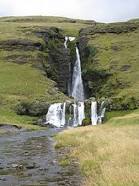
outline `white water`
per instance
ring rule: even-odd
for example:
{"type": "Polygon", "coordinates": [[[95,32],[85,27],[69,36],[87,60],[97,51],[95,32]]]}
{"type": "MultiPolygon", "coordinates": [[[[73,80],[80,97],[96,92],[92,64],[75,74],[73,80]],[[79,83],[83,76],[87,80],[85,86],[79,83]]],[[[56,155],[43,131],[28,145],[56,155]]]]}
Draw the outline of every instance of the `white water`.
{"type": "Polygon", "coordinates": [[[97,102],[96,101],[92,101],[91,106],[91,119],[92,125],[97,125],[98,118],[97,111],[97,102]]]}
{"type": "Polygon", "coordinates": [[[104,104],[105,104],[104,100],[101,104],[98,115],[97,112],[97,102],[96,101],[92,101],[91,106],[91,117],[92,125],[102,124],[103,119],[105,116],[106,108],[104,104]]]}
{"type": "Polygon", "coordinates": [[[84,91],[82,78],[81,73],[81,62],[80,57],[79,50],[76,46],[76,60],[73,71],[72,82],[72,97],[77,101],[83,102],[84,100],[84,91]]]}
{"type": "Polygon", "coordinates": [[[74,117],[73,118],[73,126],[83,125],[82,124],[82,122],[85,117],[84,106],[84,90],[82,78],[81,71],[81,62],[80,57],[79,50],[76,46],[76,61],[73,69],[72,82],[72,87],[71,94],[74,99],[77,102],[73,104],[74,117]]]}
{"type": "Polygon", "coordinates": [[[78,124],[81,125],[82,125],[82,122],[85,117],[84,106],[84,102],[78,102],[78,124]]]}
{"type": "Polygon", "coordinates": [[[64,126],[66,122],[65,117],[66,107],[66,103],[63,104],[62,115],[61,122],[61,126],[64,126]]]}
{"type": "Polygon", "coordinates": [[[76,127],[83,124],[82,123],[82,122],[85,117],[84,106],[84,102],[76,102],[78,103],[74,103],[73,106],[73,126],[76,127]]]}
{"type": "Polygon", "coordinates": [[[69,39],[69,41],[74,41],[75,39],[75,37],[68,37],[69,39]]]}
{"type": "Polygon", "coordinates": [[[64,45],[67,50],[67,44],[69,37],[66,36],[65,39],[64,45]]]}
{"type": "Polygon", "coordinates": [[[68,40],[70,41],[74,41],[75,39],[75,37],[71,37],[65,36],[65,38],[64,45],[66,49],[68,48],[67,44],[68,40]]]}
{"type": "Polygon", "coordinates": [[[101,104],[98,118],[98,123],[101,124],[103,120],[103,119],[105,116],[106,108],[104,104],[105,104],[104,100],[101,104]]]}
{"type": "Polygon", "coordinates": [[[49,107],[48,112],[46,116],[46,124],[49,124],[59,128],[64,126],[65,124],[65,111],[66,103],[62,104],[63,103],[57,103],[53,104],[49,107]]]}

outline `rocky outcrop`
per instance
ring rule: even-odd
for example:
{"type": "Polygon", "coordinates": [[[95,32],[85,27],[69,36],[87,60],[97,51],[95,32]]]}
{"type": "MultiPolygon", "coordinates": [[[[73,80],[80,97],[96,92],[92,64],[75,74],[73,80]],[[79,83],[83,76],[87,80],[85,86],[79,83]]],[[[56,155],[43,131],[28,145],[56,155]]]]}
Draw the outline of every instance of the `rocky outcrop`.
{"type": "Polygon", "coordinates": [[[63,41],[57,44],[57,41],[54,41],[54,45],[56,46],[49,45],[49,50],[48,65],[46,70],[47,74],[47,76],[55,81],[56,81],[58,86],[61,91],[67,94],[68,87],[68,83],[70,78],[70,55],[69,50],[64,48],[63,43],[63,41]]]}
{"type": "Polygon", "coordinates": [[[34,42],[30,40],[20,39],[10,39],[12,40],[0,41],[0,49],[10,50],[9,51],[16,49],[20,49],[21,51],[21,49],[26,51],[31,50],[31,51],[36,50],[41,50],[39,51],[43,50],[43,48],[42,44],[38,42],[34,42]]]}
{"type": "Polygon", "coordinates": [[[36,101],[32,102],[25,101],[21,101],[16,107],[15,110],[17,114],[21,115],[36,116],[42,116],[46,114],[48,110],[49,106],[49,104],[45,102],[36,101]]]}
{"type": "Polygon", "coordinates": [[[91,35],[98,34],[113,33],[115,34],[126,33],[133,31],[134,31],[139,28],[139,24],[135,23],[126,22],[124,23],[117,23],[103,24],[97,23],[90,27],[81,29],[79,34],[81,35],[79,36],[91,35]]]}
{"type": "Polygon", "coordinates": [[[58,29],[59,28],[51,27],[53,28],[37,31],[36,32],[36,33],[39,37],[43,37],[44,40],[46,45],[46,49],[48,53],[48,57],[47,61],[43,61],[43,68],[45,71],[47,75],[47,77],[55,81],[56,82],[59,89],[66,94],[68,93],[68,84],[70,77],[70,67],[71,63],[70,56],[70,50],[65,48],[64,45],[64,35],[62,34],[62,30],[58,29]]]}

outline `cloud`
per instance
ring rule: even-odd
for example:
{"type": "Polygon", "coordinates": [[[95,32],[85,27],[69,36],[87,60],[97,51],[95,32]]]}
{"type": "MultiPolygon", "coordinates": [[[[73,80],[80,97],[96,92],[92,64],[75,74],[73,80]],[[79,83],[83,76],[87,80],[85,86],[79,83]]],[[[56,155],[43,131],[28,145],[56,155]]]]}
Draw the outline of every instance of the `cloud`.
{"type": "Polygon", "coordinates": [[[0,0],[0,16],[8,16],[12,15],[16,16],[35,15],[42,15],[61,16],[74,18],[87,19],[92,19],[98,21],[104,22],[119,21],[125,20],[136,17],[139,17],[139,10],[138,12],[139,4],[139,0],[118,0],[114,1],[110,0],[67,0],[69,1],[63,0],[0,0]]]}

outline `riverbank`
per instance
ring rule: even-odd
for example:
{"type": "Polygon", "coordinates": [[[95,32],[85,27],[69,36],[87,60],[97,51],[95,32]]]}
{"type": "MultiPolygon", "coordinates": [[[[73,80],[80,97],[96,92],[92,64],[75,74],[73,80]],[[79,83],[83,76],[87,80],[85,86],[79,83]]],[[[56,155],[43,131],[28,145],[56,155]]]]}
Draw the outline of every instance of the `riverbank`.
{"type": "Polygon", "coordinates": [[[61,133],[57,136],[57,142],[58,140],[57,148],[61,149],[66,147],[71,149],[70,153],[69,158],[77,158],[79,162],[81,173],[84,175],[85,179],[83,186],[135,186],[139,186],[139,155],[138,157],[139,151],[138,147],[139,145],[139,114],[138,110],[130,114],[121,117],[117,117],[110,119],[107,123],[103,125],[83,127],[68,130],[61,133]]]}

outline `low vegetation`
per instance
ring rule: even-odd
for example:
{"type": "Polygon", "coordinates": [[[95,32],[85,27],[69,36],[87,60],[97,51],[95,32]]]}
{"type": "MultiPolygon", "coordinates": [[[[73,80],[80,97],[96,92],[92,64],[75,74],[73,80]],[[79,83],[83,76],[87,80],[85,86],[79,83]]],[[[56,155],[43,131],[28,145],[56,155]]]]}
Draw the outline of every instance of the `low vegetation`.
{"type": "Polygon", "coordinates": [[[61,133],[58,135],[57,140],[58,141],[57,146],[58,148],[69,147],[71,151],[70,157],[74,158],[78,158],[81,171],[85,179],[84,180],[83,186],[138,186],[139,180],[139,155],[138,157],[139,152],[138,148],[139,144],[139,110],[121,117],[115,117],[109,120],[105,125],[101,125],[94,127],[90,126],[86,127],[80,127],[76,129],[71,129],[61,133]]]}
{"type": "Polygon", "coordinates": [[[136,20],[129,22],[124,23],[102,24],[95,24],[97,25],[88,28],[82,29],[82,32],[80,32],[81,37],[87,37],[88,41],[87,48],[90,52],[90,54],[87,59],[84,56],[83,73],[84,79],[88,82],[88,86],[90,91],[90,96],[105,97],[110,97],[114,100],[115,108],[113,109],[119,110],[134,109],[139,107],[139,81],[137,77],[139,76],[139,57],[138,53],[139,47],[139,40],[137,39],[139,36],[139,22],[136,20]]]}

